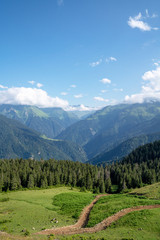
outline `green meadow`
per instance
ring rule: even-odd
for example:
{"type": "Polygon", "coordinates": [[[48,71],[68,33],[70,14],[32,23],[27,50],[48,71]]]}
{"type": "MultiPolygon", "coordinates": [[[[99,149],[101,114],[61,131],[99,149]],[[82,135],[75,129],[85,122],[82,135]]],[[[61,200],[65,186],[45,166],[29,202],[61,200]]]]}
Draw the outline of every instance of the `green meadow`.
{"type": "Polygon", "coordinates": [[[79,216],[83,208],[87,205],[94,199],[93,194],[80,192],[78,188],[73,190],[69,187],[59,187],[57,188],[38,190],[34,190],[18,191],[0,194],[0,231],[5,231],[11,234],[24,235],[27,229],[28,234],[31,234],[47,228],[58,227],[75,223],[75,221],[79,216]]]}
{"type": "MultiPolygon", "coordinates": [[[[116,239],[120,240],[143,239],[152,240],[160,239],[160,209],[144,210],[130,213],[112,224],[105,230],[92,234],[82,234],[71,236],[53,236],[55,235],[45,236],[35,235],[33,234],[43,229],[57,227],[74,224],[78,218],[83,208],[93,200],[95,195],[88,192],[80,192],[79,188],[61,187],[48,189],[19,191],[4,193],[0,193],[0,230],[9,233],[9,235],[0,235],[0,239],[4,240],[17,239],[40,239],[79,240],[92,240],[116,239]]],[[[87,227],[93,226],[107,217],[112,215],[122,209],[134,206],[157,204],[160,204],[160,184],[158,183],[138,189],[136,189],[127,194],[114,194],[100,198],[93,208],[90,215],[87,227]]]]}

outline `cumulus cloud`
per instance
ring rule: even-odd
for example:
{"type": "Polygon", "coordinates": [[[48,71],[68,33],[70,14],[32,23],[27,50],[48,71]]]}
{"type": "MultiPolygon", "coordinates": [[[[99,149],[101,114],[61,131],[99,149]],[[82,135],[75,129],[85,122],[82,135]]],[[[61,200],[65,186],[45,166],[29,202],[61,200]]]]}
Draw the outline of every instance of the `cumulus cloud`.
{"type": "Polygon", "coordinates": [[[57,97],[50,97],[44,90],[35,88],[16,87],[12,87],[4,90],[0,90],[0,104],[9,104],[30,105],[34,105],[40,107],[60,107],[64,108],[68,107],[69,104],[68,101],[61,99],[57,97]]]}
{"type": "Polygon", "coordinates": [[[149,18],[153,18],[153,16],[156,17],[156,15],[155,14],[150,17],[147,8],[146,11],[146,16],[143,17],[141,13],[141,11],[137,16],[133,17],[130,16],[128,21],[128,25],[132,28],[137,28],[141,30],[141,31],[145,31],[158,30],[158,28],[156,27],[152,27],[145,21],[143,20],[149,18]]]}
{"type": "Polygon", "coordinates": [[[101,64],[102,60],[101,58],[100,60],[99,60],[95,62],[93,62],[89,64],[91,67],[95,67],[101,64]]]}
{"type": "Polygon", "coordinates": [[[94,97],[94,100],[102,102],[109,102],[109,100],[107,99],[105,99],[101,97],[94,97]]]}
{"type": "Polygon", "coordinates": [[[74,98],[78,98],[76,99],[81,98],[84,96],[81,94],[77,94],[79,95],[74,95],[74,98]]]}
{"type": "Polygon", "coordinates": [[[151,100],[160,100],[160,67],[157,67],[156,70],[154,70],[148,71],[143,74],[142,78],[144,81],[144,82],[141,88],[141,92],[137,94],[133,94],[130,96],[127,95],[125,98],[125,102],[130,103],[143,103],[144,101],[151,100]]]}
{"type": "Polygon", "coordinates": [[[107,78],[102,78],[104,79],[100,80],[101,83],[106,84],[110,84],[111,82],[111,80],[107,78]]]}

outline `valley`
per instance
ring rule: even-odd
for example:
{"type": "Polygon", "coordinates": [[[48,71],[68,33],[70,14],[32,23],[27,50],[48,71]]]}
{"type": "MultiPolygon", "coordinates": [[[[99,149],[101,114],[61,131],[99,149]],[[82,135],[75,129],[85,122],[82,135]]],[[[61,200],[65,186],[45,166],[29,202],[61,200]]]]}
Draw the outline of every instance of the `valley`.
{"type": "MultiPolygon", "coordinates": [[[[21,122],[21,129],[25,129],[25,133],[32,131],[40,136],[38,145],[46,139],[44,145],[48,145],[48,149],[41,147],[43,150],[34,148],[32,151],[24,148],[30,143],[23,142],[21,148],[23,148],[18,156],[11,150],[6,149],[10,157],[19,157],[28,158],[32,157],[36,160],[54,158],[58,160],[63,159],[85,162],[92,164],[99,164],[121,160],[125,156],[138,147],[147,143],[160,139],[160,129],[159,125],[160,113],[160,102],[145,102],[141,104],[121,104],[113,106],[108,106],[94,113],[86,112],[82,112],[81,115],[73,111],[69,112],[59,108],[40,108],[31,106],[15,105],[6,105],[4,104],[0,106],[0,113],[7,118],[6,123],[10,117],[10,128],[12,124],[18,126],[14,120],[21,122]],[[76,153],[76,148],[80,150],[81,154],[76,153]],[[54,144],[54,151],[52,149],[54,144]]],[[[0,157],[3,158],[8,158],[2,146],[0,157]]],[[[19,135],[23,140],[24,132],[22,137],[19,135]]],[[[9,128],[9,126],[5,126],[5,128],[9,128]]]]}
{"type": "MultiPolygon", "coordinates": [[[[160,131],[159,127],[160,103],[156,102],[140,104],[109,106],[73,123],[69,126],[65,126],[61,133],[53,138],[48,137],[46,132],[42,133],[28,126],[23,119],[15,119],[11,116],[0,115],[0,127],[1,139],[0,152],[1,156],[0,167],[0,239],[11,239],[66,239],[84,240],[95,239],[127,239],[128,231],[131,239],[153,239],[151,233],[154,232],[155,239],[158,239],[159,229],[158,223],[160,207],[160,200],[159,196],[160,188],[160,131]],[[154,223],[152,228],[149,224],[150,220],[154,223]]],[[[31,111],[39,118],[45,118],[49,110],[45,109],[40,113],[41,109],[22,106],[23,112],[18,112],[18,116],[29,116],[27,112],[31,111]]],[[[40,121],[35,120],[35,115],[33,119],[40,127],[44,125],[48,129],[48,122],[39,125],[40,121]]],[[[54,115],[57,110],[61,122],[62,111],[54,108],[54,115]]],[[[3,106],[3,111],[6,107],[11,110],[12,106],[3,106]]]]}

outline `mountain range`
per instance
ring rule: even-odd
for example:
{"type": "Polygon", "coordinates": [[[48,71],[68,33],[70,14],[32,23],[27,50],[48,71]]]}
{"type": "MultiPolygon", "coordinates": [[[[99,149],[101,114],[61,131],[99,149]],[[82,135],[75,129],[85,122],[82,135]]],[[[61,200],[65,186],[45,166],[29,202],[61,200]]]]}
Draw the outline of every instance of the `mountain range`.
{"type": "MultiPolygon", "coordinates": [[[[70,159],[76,161],[87,162],[94,164],[99,164],[119,160],[126,155],[139,146],[160,139],[160,102],[147,102],[140,104],[121,104],[113,106],[108,106],[91,114],[86,117],[83,112],[79,115],[75,112],[67,112],[60,108],[40,108],[32,106],[8,105],[0,105],[0,113],[7,117],[4,122],[8,123],[9,119],[18,121],[26,125],[17,130],[21,140],[25,135],[22,146],[19,146],[21,154],[16,154],[16,151],[10,150],[6,152],[6,146],[3,143],[0,148],[1,152],[0,157],[5,157],[5,151],[7,156],[7,158],[20,156],[23,157],[29,157],[33,156],[38,159],[42,158],[47,159],[54,156],[57,159],[70,159]],[[36,147],[31,142],[37,137],[36,147]],[[35,137],[29,138],[28,136],[33,134],[35,137]],[[36,150],[33,149],[42,149],[44,151],[36,150]],[[29,140],[26,144],[25,138],[29,140]],[[25,132],[21,130],[25,128],[25,132]],[[53,144],[55,149],[53,152],[53,144]],[[32,145],[32,149],[28,147],[32,145]],[[8,152],[13,153],[8,155],[8,152]],[[41,157],[38,153],[41,152],[41,157]],[[39,144],[41,147],[37,148],[39,144]]],[[[18,139],[10,138],[9,142],[13,141],[17,144],[15,148],[17,151],[18,147],[18,139]]],[[[8,136],[12,129],[10,121],[10,126],[4,126],[6,130],[8,128],[8,136]]],[[[19,126],[17,122],[13,122],[14,128],[19,126]]],[[[3,136],[3,127],[1,130],[3,136]]],[[[7,139],[5,143],[7,144],[7,139]]]]}
{"type": "Polygon", "coordinates": [[[99,165],[116,161],[120,161],[138,147],[149,143],[153,143],[155,141],[160,139],[160,133],[153,133],[155,134],[143,135],[135,137],[134,137],[123,142],[111,150],[109,151],[107,151],[98,155],[92,159],[88,160],[87,163],[95,165],[99,165]]]}
{"type": "Polygon", "coordinates": [[[89,160],[99,155],[115,149],[118,145],[134,137],[138,137],[142,135],[146,135],[160,132],[160,102],[151,102],[153,103],[133,104],[123,104],[112,106],[108,106],[96,112],[85,119],[77,122],[70,126],[60,133],[61,134],[57,137],[58,139],[69,140],[76,143],[81,145],[85,151],[89,160]]]}
{"type": "Polygon", "coordinates": [[[20,105],[10,105],[2,104],[4,105],[0,105],[0,113],[4,115],[9,118],[17,120],[24,124],[28,127],[33,129],[50,138],[53,138],[57,135],[63,130],[67,127],[79,120],[79,117],[75,114],[71,112],[67,112],[65,111],[61,108],[39,108],[34,106],[20,105]]]}
{"type": "Polygon", "coordinates": [[[17,121],[12,119],[7,118],[4,116],[0,115],[0,158],[21,158],[28,159],[28,158],[40,160],[41,159],[48,159],[53,158],[59,160],[63,159],[68,160],[84,162],[87,160],[86,155],[83,149],[75,144],[68,141],[60,140],[51,140],[45,139],[37,132],[29,128],[17,121]]]}

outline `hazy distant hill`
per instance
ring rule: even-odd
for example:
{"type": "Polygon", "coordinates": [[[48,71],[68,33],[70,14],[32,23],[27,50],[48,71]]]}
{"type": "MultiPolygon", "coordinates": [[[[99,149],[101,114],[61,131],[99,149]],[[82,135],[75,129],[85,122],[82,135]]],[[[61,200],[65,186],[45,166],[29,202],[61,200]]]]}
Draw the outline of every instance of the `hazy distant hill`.
{"type": "Polygon", "coordinates": [[[99,165],[107,163],[110,163],[114,161],[119,161],[124,157],[126,156],[138,147],[148,143],[153,142],[157,140],[160,140],[160,133],[156,133],[156,134],[145,135],[137,136],[123,142],[116,147],[111,150],[107,152],[102,153],[98,155],[94,158],[88,161],[88,163],[95,165],[99,165]]]}
{"type": "Polygon", "coordinates": [[[4,116],[0,115],[0,158],[33,158],[38,160],[42,158],[45,159],[54,158],[58,160],[62,159],[65,160],[69,160],[85,162],[87,160],[86,155],[82,148],[73,143],[68,142],[59,140],[60,141],[54,140],[47,140],[40,137],[39,133],[35,132],[19,122],[12,119],[9,119],[4,116]]]}
{"type": "Polygon", "coordinates": [[[34,106],[20,105],[12,105],[2,104],[4,105],[0,105],[0,113],[4,115],[9,118],[17,120],[29,127],[45,135],[50,138],[54,138],[57,135],[63,130],[67,127],[79,120],[79,117],[75,114],[71,112],[67,112],[60,108],[39,108],[34,106]]]}
{"type": "Polygon", "coordinates": [[[58,137],[58,139],[70,140],[82,146],[86,152],[89,159],[93,158],[100,153],[109,151],[117,146],[121,143],[131,138],[145,134],[149,134],[153,133],[160,132],[160,102],[152,102],[154,103],[132,104],[124,104],[112,106],[108,106],[96,112],[84,120],[82,120],[72,125],[63,131],[58,137]]]}

